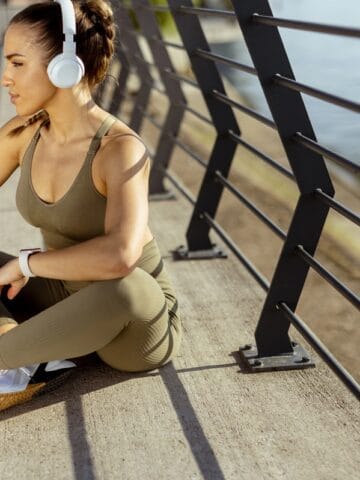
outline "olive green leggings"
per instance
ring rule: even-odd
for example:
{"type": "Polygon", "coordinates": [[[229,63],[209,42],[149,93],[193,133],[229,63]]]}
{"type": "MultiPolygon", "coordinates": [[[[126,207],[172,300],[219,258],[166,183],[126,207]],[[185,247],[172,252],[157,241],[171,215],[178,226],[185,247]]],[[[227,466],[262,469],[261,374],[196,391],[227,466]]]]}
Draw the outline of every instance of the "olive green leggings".
{"type": "MultiPolygon", "coordinates": [[[[18,326],[0,337],[0,369],[13,368],[60,359],[68,359],[96,352],[104,362],[114,368],[125,371],[142,371],[154,369],[168,362],[178,351],[182,333],[181,324],[177,311],[177,302],[163,264],[155,239],[145,245],[138,267],[124,278],[112,280],[89,282],[66,282],[35,277],[31,279],[14,300],[7,300],[5,288],[0,303],[0,325],[18,322],[18,326]]],[[[0,252],[0,266],[14,257],[0,252]]]]}

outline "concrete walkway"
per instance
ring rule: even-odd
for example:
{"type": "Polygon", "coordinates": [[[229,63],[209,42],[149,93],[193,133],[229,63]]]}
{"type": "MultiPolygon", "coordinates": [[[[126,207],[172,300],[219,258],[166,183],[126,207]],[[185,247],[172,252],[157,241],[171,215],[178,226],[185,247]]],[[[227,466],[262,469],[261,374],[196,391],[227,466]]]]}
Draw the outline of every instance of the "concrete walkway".
{"type": "MultiPolygon", "coordinates": [[[[145,374],[131,375],[118,372],[97,363],[81,368],[71,381],[52,394],[1,414],[0,434],[2,438],[0,472],[0,479],[127,479],[280,479],[358,479],[360,445],[359,404],[316,355],[317,368],[304,371],[246,375],[240,372],[234,352],[251,339],[263,300],[263,293],[235,259],[177,263],[171,260],[168,251],[184,242],[183,236],[190,212],[181,198],[176,201],[151,204],[152,224],[180,298],[185,328],[183,347],[176,361],[160,370],[145,374]]],[[[1,232],[0,249],[15,251],[21,246],[38,243],[37,233],[25,225],[15,212],[13,202],[14,186],[1,189],[0,206],[1,232]]]]}
{"type": "MultiPolygon", "coordinates": [[[[230,479],[259,480],[263,479],[358,480],[360,468],[360,405],[298,334],[291,330],[292,339],[299,341],[312,355],[318,365],[315,369],[250,375],[242,373],[236,361],[239,345],[251,341],[264,298],[264,293],[230,253],[227,260],[174,262],[168,251],[185,242],[184,237],[191,210],[182,198],[172,201],[151,203],[151,225],[160,245],[168,269],[177,290],[182,311],[185,331],[182,349],[175,361],[161,370],[135,375],[120,373],[94,361],[80,368],[70,382],[53,393],[2,413],[0,427],[1,447],[0,480],[34,479],[73,480],[203,479],[214,480],[230,479]]],[[[0,190],[0,249],[15,253],[20,247],[39,244],[39,234],[18,216],[14,203],[16,176],[0,190]]],[[[14,112],[2,95],[0,105],[1,124],[14,112]]]]}

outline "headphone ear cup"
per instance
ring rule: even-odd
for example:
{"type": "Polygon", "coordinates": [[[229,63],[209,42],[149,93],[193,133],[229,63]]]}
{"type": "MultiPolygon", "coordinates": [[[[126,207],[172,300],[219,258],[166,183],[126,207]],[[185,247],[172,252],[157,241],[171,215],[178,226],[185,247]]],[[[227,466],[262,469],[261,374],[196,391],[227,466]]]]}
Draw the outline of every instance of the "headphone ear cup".
{"type": "Polygon", "coordinates": [[[70,88],[76,85],[80,82],[84,75],[85,71],[84,64],[80,58],[71,54],[62,53],[53,58],[50,62],[47,68],[48,76],[50,80],[56,87],[61,88],[70,88]]]}

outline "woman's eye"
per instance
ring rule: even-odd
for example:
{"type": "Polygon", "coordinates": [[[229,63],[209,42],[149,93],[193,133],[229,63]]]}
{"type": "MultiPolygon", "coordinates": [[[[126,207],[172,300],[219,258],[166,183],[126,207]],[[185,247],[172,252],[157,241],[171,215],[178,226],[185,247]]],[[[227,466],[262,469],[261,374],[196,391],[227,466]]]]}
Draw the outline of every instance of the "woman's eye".
{"type": "Polygon", "coordinates": [[[18,67],[22,66],[24,64],[16,62],[12,62],[12,64],[15,68],[18,67]]]}

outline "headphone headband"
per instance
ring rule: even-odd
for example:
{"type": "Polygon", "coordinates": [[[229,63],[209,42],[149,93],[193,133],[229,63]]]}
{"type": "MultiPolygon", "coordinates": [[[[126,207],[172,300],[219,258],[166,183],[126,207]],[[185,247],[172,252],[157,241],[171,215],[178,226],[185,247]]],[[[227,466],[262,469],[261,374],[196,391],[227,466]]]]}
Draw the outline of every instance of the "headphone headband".
{"type": "Polygon", "coordinates": [[[47,70],[50,81],[59,88],[70,88],[78,84],[84,75],[85,71],[84,65],[81,59],[76,56],[76,44],[75,40],[76,30],[76,22],[74,6],[71,0],[53,0],[60,4],[62,15],[63,33],[65,37],[63,44],[63,52],[52,59],[48,66],[47,70]]]}
{"type": "Polygon", "coordinates": [[[76,30],[76,22],[74,8],[71,0],[54,0],[61,5],[62,21],[64,38],[63,51],[66,52],[74,52],[75,54],[76,48],[75,40],[76,30]]]}

